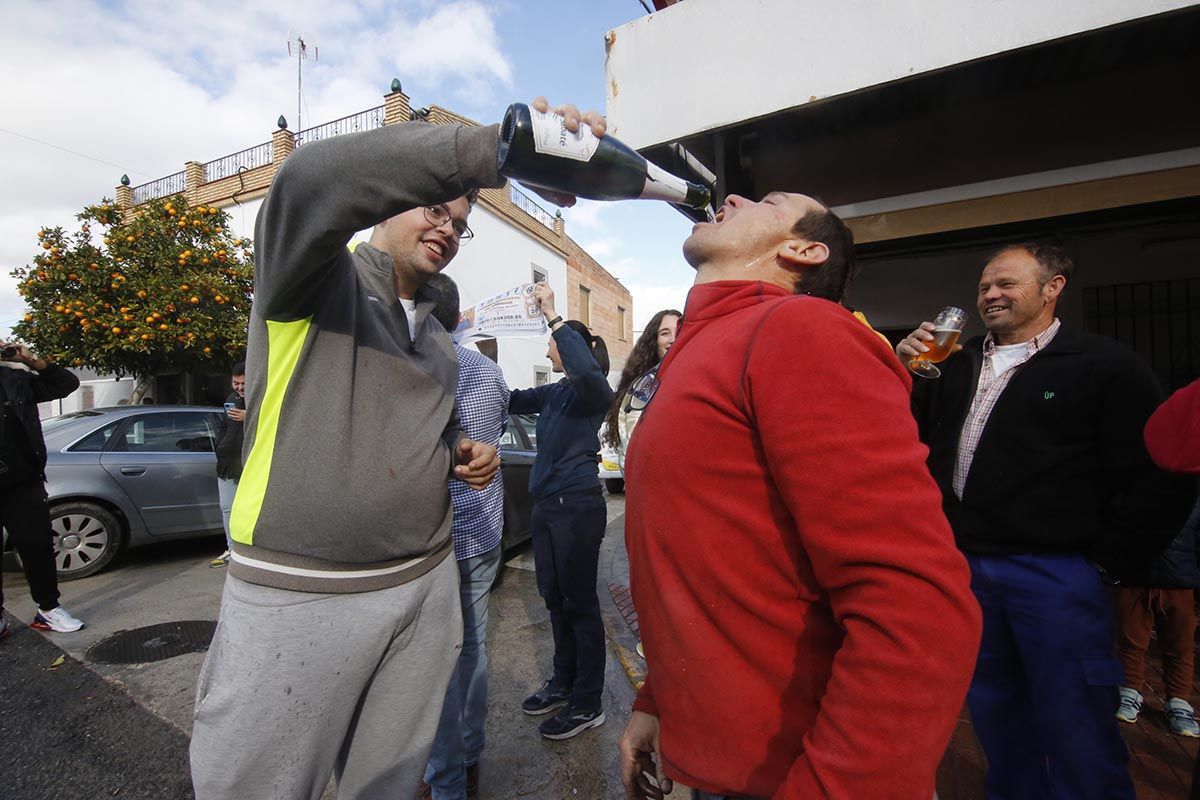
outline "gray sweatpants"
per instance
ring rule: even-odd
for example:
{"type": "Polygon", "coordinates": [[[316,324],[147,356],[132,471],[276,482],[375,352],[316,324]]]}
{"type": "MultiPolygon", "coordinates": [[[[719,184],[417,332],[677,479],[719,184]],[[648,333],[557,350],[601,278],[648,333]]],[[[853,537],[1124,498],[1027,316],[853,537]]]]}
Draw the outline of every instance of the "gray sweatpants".
{"type": "Polygon", "coordinates": [[[227,576],[216,633],[199,676],[190,754],[196,800],[318,800],[332,775],[337,779],[339,800],[368,800],[412,797],[420,782],[437,728],[444,695],[461,647],[462,631],[457,569],[452,555],[420,579],[391,589],[355,594],[313,594],[266,588],[227,576]]]}

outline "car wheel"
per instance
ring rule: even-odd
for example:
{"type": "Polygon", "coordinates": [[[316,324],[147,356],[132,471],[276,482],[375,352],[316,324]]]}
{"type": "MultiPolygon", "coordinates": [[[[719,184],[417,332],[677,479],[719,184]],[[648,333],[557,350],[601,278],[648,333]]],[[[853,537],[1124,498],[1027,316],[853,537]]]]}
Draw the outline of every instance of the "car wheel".
{"type": "Polygon", "coordinates": [[[624,492],[625,486],[624,480],[620,478],[609,478],[604,480],[605,487],[610,494],[619,494],[624,492]]]}
{"type": "Polygon", "coordinates": [[[84,502],[69,502],[52,506],[50,510],[51,526],[54,538],[55,561],[59,581],[68,581],[93,575],[106,567],[120,550],[123,533],[121,524],[113,514],[100,505],[84,502]]]}

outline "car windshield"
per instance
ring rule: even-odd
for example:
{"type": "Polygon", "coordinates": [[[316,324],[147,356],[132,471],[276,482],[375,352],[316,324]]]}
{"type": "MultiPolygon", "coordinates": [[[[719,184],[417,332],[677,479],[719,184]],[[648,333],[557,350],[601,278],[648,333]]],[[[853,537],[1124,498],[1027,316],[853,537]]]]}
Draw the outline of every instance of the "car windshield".
{"type": "Polygon", "coordinates": [[[84,410],[65,414],[49,418],[42,422],[42,428],[45,433],[73,422],[92,417],[97,417],[102,416],[101,412],[89,410],[84,410]]]}

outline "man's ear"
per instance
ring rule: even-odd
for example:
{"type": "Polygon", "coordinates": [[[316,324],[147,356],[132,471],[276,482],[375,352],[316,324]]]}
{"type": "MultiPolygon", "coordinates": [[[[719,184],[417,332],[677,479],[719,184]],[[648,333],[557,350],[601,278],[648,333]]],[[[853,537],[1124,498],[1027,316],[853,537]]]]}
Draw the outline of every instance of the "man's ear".
{"type": "Polygon", "coordinates": [[[829,259],[829,247],[823,243],[802,239],[789,239],[780,246],[777,255],[785,267],[794,270],[801,270],[821,266],[829,259]]]}
{"type": "Polygon", "coordinates": [[[1059,296],[1065,287],[1066,279],[1063,275],[1054,275],[1045,285],[1043,289],[1045,299],[1047,303],[1056,301],[1059,296]]]}

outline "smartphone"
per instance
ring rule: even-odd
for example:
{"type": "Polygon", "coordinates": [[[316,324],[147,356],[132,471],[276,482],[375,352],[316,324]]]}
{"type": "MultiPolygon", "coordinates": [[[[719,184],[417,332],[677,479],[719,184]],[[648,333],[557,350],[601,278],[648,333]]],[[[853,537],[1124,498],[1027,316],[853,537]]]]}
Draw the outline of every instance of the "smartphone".
{"type": "Polygon", "coordinates": [[[223,405],[227,413],[232,409],[236,408],[236,403],[232,402],[225,402],[223,405]]]}

